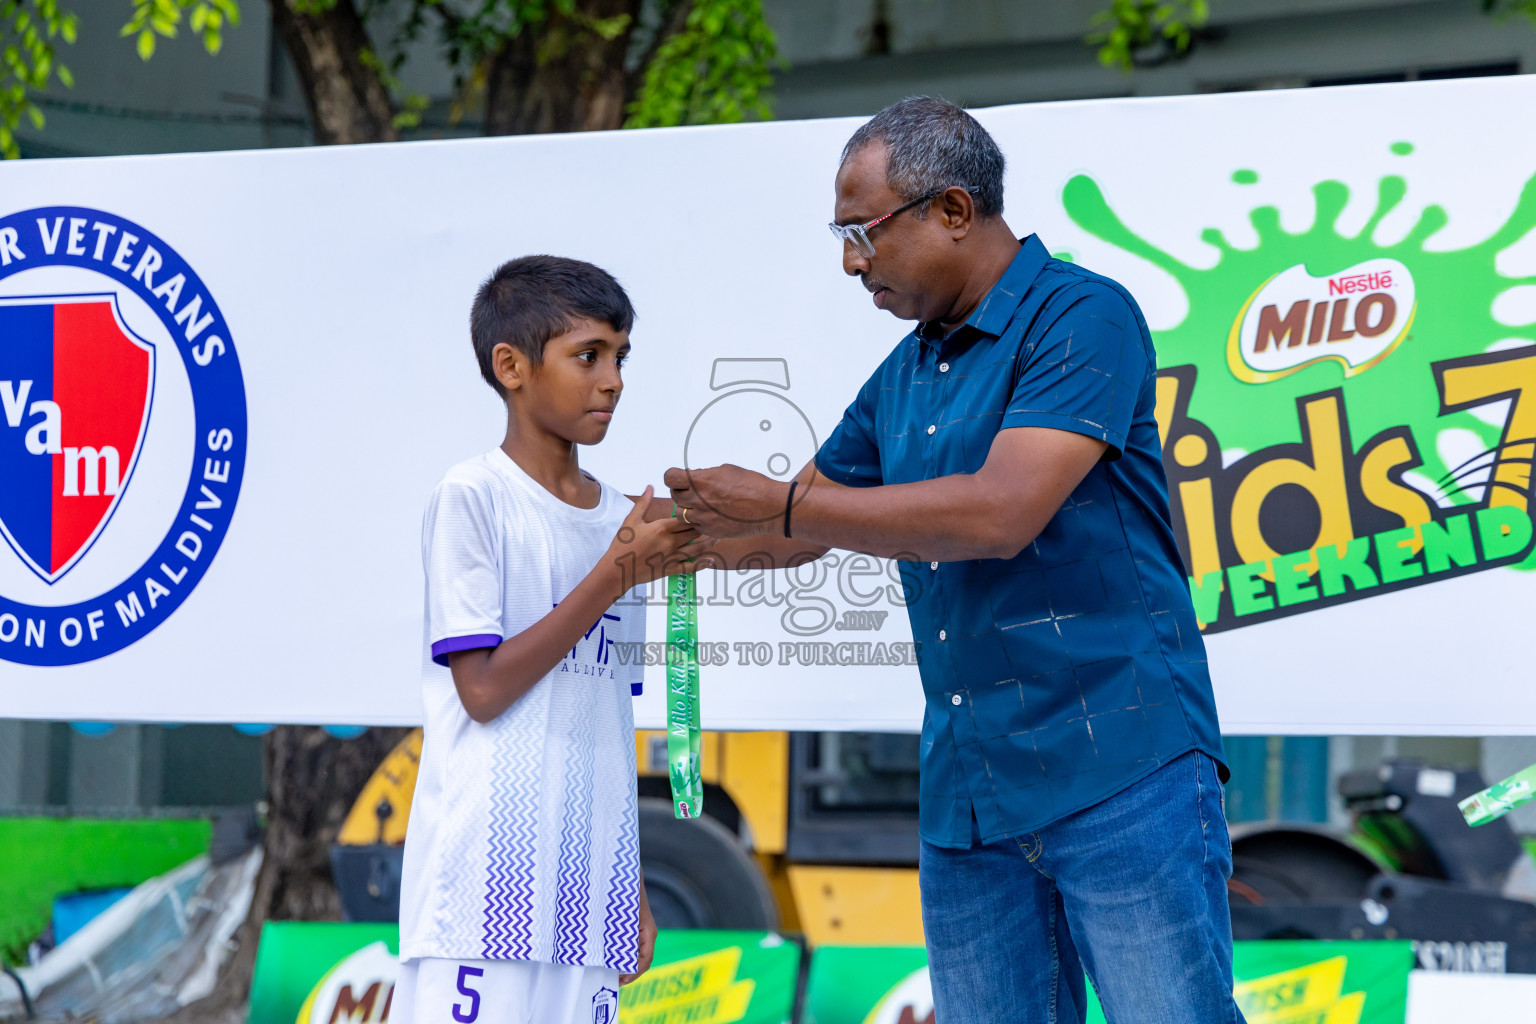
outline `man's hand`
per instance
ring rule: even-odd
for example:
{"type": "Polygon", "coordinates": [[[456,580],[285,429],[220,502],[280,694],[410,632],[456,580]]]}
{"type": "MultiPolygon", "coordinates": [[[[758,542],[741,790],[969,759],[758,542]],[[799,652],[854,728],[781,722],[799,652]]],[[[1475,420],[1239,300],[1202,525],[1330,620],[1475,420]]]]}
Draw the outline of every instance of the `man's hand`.
{"type": "Polygon", "coordinates": [[[640,883],[638,953],[638,967],[634,973],[620,975],[620,985],[627,985],[642,976],[652,965],[657,928],[649,906],[642,877],[640,883]]]}
{"type": "Polygon", "coordinates": [[[747,537],[780,531],[790,485],[740,467],[728,464],[708,469],[671,468],[663,476],[681,515],[686,508],[688,523],[707,536],[717,538],[747,537]]]}

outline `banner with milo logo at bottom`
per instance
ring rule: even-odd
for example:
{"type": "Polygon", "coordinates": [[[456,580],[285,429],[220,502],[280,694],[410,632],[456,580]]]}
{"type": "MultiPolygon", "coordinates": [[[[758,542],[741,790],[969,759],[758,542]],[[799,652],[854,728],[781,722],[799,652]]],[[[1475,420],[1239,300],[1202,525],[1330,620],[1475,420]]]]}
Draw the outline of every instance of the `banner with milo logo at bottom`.
{"type": "MultiPolygon", "coordinates": [[[[1122,284],[1144,311],[1157,356],[1155,408],[1173,530],[1228,734],[1527,734],[1536,728],[1536,699],[1524,637],[1536,592],[1532,472],[1536,459],[1536,136],[1504,130],[1499,110],[1527,109],[1536,98],[1536,79],[1497,84],[1398,85],[1127,103],[1067,158],[1039,157],[1025,178],[1052,202],[1028,209],[1028,222],[1054,254],[1122,284]]],[[[1039,138],[1053,137],[1073,112],[1038,109],[1029,116],[1039,138]]],[[[1000,117],[999,143],[1010,154],[1021,140],[1000,117]]]]}
{"type": "MultiPolygon", "coordinates": [[[[1336,942],[1271,941],[1236,943],[1234,951],[1235,998],[1248,1024],[1404,1024],[1407,1004],[1407,978],[1412,963],[1411,942],[1336,942]]],[[[921,947],[821,947],[813,958],[804,1019],[809,1024],[936,1024],[926,953],[921,947]]],[[[1105,1017],[1090,985],[1087,1024],[1104,1024],[1105,1017]]]]}
{"type": "MultiPolygon", "coordinates": [[[[616,1019],[627,1024],[784,1024],[791,1019],[800,965],[800,947],[773,932],[687,930],[659,933],[653,966],[644,976],[620,990],[616,1019]]],[[[252,986],[248,1024],[389,1024],[397,973],[398,925],[392,924],[269,923],[264,926],[252,986]]],[[[612,1024],[612,1019],[593,1023],[612,1024]]]]}
{"type": "MultiPolygon", "coordinates": [[[[1430,242],[1448,223],[1444,209],[1427,205],[1405,236],[1388,243],[1377,228],[1409,193],[1401,172],[1382,175],[1373,201],[1335,180],[1314,184],[1315,217],[1306,231],[1287,232],[1275,207],[1259,205],[1249,215],[1258,245],[1239,247],[1214,227],[1201,236],[1219,252],[1215,266],[1194,268],[1131,232],[1091,176],[1079,175],[1066,182],[1061,199],[1067,216],[1089,234],[1141,256],[1172,275],[1188,298],[1189,313],[1177,326],[1157,333],[1159,365],[1157,416],[1175,523],[1199,619],[1207,634],[1502,566],[1532,569],[1531,470],[1536,448],[1536,274],[1502,275],[1499,256],[1536,227],[1535,165],[1513,211],[1499,228],[1472,246],[1441,250],[1430,242]],[[1369,204],[1366,224],[1347,230],[1339,224],[1351,199],[1369,204]]],[[[1260,173],[1242,168],[1232,174],[1232,188],[1256,187],[1260,173]]],[[[1403,141],[1388,148],[1399,159],[1412,158],[1416,147],[1403,141]]]]}

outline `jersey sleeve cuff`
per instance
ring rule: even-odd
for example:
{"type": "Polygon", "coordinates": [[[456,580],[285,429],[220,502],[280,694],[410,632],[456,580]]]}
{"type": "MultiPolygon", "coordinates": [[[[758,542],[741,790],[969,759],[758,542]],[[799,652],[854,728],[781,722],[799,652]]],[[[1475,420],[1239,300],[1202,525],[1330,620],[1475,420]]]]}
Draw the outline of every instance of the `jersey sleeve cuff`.
{"type": "Polygon", "coordinates": [[[494,634],[478,634],[446,638],[435,642],[431,646],[432,661],[441,666],[448,667],[450,654],[460,651],[483,648],[493,648],[502,644],[502,637],[494,634]]]}

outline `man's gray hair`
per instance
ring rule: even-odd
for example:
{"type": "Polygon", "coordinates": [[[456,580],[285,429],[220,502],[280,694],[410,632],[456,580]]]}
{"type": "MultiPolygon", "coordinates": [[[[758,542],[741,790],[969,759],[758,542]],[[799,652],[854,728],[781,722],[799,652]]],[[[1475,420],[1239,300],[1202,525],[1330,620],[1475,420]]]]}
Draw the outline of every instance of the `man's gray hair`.
{"type": "MultiPolygon", "coordinates": [[[[967,187],[972,193],[977,214],[985,218],[1002,214],[1005,158],[990,134],[966,111],[946,101],[928,97],[912,97],[886,107],[856,131],[845,146],[842,163],[870,143],[881,142],[888,149],[887,184],[897,194],[909,200],[953,186],[967,187]]],[[[918,208],[919,217],[926,213],[927,203],[918,208]]]]}

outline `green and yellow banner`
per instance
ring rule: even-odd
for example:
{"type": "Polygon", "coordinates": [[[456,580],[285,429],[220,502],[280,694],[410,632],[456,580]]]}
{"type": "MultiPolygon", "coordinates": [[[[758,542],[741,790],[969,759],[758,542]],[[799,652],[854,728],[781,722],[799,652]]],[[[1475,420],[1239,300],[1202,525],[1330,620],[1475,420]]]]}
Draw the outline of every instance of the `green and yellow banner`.
{"type": "MultiPolygon", "coordinates": [[[[1413,143],[1399,140],[1370,162],[1383,166],[1372,190],[1321,177],[1311,185],[1312,221],[1303,231],[1286,229],[1273,190],[1252,205],[1241,245],[1217,227],[1202,232],[1215,261],[1203,267],[1179,258],[1130,227],[1092,176],[1076,175],[1062,188],[1061,207],[1077,228],[1166,272],[1188,303],[1184,318],[1155,333],[1159,362],[1157,414],[1178,537],[1202,629],[1214,632],[1504,566],[1533,569],[1530,472],[1536,449],[1536,332],[1529,297],[1536,274],[1509,272],[1508,250],[1536,226],[1536,176],[1498,199],[1506,216],[1469,245],[1447,243],[1448,212],[1435,204],[1408,207],[1409,176],[1424,160],[1413,143]]],[[[1263,171],[1238,167],[1225,187],[1237,193],[1261,190],[1263,171]]]]}
{"type": "MultiPolygon", "coordinates": [[[[627,1024],[784,1024],[791,1019],[801,958],[800,947],[773,932],[703,931],[663,931],[658,938],[652,970],[620,991],[619,1020],[627,1024]]],[[[264,927],[253,981],[248,1024],[388,1024],[392,1010],[398,959],[398,926],[391,924],[270,923],[264,927]]]]}
{"type": "MultiPolygon", "coordinates": [[[[1407,1002],[1407,980],[1412,961],[1410,942],[1269,942],[1237,942],[1234,952],[1235,998],[1249,1024],[1404,1024],[1407,1002]]],[[[936,1024],[926,953],[921,947],[821,947],[813,957],[804,1018],[807,1024],[936,1024]]],[[[1105,1024],[1104,1015],[1089,985],[1088,1024],[1105,1024]]]]}

